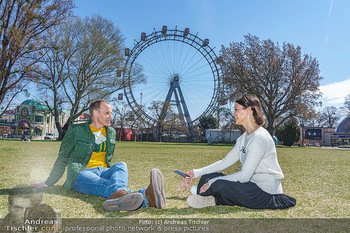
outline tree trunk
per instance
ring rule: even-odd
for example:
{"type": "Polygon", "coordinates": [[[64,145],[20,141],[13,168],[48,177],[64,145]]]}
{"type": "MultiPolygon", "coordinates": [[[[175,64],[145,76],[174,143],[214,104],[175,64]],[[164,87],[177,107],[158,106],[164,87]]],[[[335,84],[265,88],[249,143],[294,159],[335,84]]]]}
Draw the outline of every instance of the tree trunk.
{"type": "Polygon", "coordinates": [[[267,130],[270,134],[272,137],[274,133],[274,125],[273,127],[274,120],[270,118],[272,118],[273,117],[268,117],[268,121],[267,130]]]}
{"type": "Polygon", "coordinates": [[[122,131],[123,128],[121,126],[118,137],[118,141],[121,141],[122,131]]]}
{"type": "Polygon", "coordinates": [[[69,119],[62,128],[62,130],[60,134],[59,132],[59,136],[57,140],[60,141],[62,141],[64,137],[66,132],[67,132],[68,129],[71,124],[69,123],[70,121],[70,119],[69,119]]]}

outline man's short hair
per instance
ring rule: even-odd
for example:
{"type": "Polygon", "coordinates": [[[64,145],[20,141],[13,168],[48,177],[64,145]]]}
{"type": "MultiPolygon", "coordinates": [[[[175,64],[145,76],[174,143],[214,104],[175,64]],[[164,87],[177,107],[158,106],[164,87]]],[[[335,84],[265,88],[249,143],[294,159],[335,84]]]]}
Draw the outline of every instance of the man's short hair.
{"type": "Polygon", "coordinates": [[[91,103],[89,107],[90,116],[92,117],[93,115],[93,111],[95,110],[99,111],[100,109],[101,103],[104,103],[102,102],[109,104],[109,102],[105,100],[103,100],[99,99],[101,100],[96,100],[91,103]]]}

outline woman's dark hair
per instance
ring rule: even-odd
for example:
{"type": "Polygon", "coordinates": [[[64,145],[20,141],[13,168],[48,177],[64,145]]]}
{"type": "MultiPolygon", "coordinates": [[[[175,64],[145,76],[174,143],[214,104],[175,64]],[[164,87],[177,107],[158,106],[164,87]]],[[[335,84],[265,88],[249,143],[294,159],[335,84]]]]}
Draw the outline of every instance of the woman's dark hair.
{"type": "Polygon", "coordinates": [[[237,103],[243,106],[244,108],[245,109],[249,107],[251,107],[255,121],[258,125],[263,125],[265,122],[263,117],[263,113],[260,101],[259,100],[256,96],[250,95],[244,95],[241,98],[236,100],[236,104],[237,103]]]}

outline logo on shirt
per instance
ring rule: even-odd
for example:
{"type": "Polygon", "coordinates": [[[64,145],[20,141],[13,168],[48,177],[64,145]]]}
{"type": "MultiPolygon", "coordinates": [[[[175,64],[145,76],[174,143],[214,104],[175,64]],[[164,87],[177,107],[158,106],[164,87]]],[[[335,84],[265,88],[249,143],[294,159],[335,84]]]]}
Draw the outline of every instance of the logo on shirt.
{"type": "Polygon", "coordinates": [[[242,152],[245,154],[246,154],[246,149],[243,145],[242,148],[239,150],[242,152]]]}
{"type": "Polygon", "coordinates": [[[95,143],[94,152],[98,153],[101,152],[106,152],[106,140],[107,140],[105,136],[100,132],[95,132],[93,133],[95,136],[95,143]]]}

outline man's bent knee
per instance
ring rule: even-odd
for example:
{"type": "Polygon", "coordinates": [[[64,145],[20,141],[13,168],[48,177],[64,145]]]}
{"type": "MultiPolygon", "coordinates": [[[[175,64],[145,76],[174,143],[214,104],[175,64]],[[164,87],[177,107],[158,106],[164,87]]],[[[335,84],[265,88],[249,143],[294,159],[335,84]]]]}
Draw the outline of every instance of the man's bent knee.
{"type": "Polygon", "coordinates": [[[115,166],[120,168],[123,167],[127,168],[127,164],[125,162],[121,161],[119,162],[114,164],[112,167],[115,166]]]}

